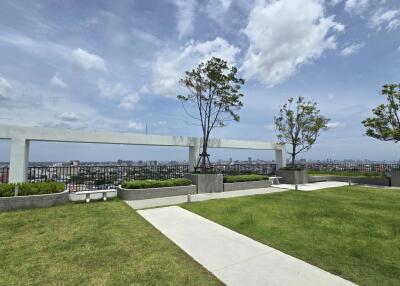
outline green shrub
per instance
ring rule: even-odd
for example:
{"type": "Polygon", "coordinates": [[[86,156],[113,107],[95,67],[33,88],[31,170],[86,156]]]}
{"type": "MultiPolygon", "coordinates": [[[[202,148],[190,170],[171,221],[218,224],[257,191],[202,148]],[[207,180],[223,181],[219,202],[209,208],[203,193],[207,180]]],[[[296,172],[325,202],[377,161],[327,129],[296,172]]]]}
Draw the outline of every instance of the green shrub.
{"type": "Polygon", "coordinates": [[[57,182],[39,182],[33,183],[28,182],[24,183],[12,184],[14,183],[6,184],[0,184],[0,197],[7,197],[14,196],[14,191],[16,186],[18,186],[18,196],[36,195],[43,194],[59,193],[65,190],[65,184],[57,182]]]}
{"type": "Polygon", "coordinates": [[[254,181],[267,180],[270,178],[267,176],[255,174],[250,174],[248,175],[240,175],[228,176],[224,176],[224,177],[223,181],[226,183],[243,182],[250,181],[254,181]]]}
{"type": "Polygon", "coordinates": [[[158,180],[137,180],[127,181],[122,183],[122,188],[131,189],[137,189],[156,188],[166,187],[183,186],[190,185],[193,183],[189,180],[184,178],[174,178],[176,179],[158,180]]]}
{"type": "Polygon", "coordinates": [[[300,166],[291,165],[284,167],[280,168],[280,170],[288,170],[297,171],[301,171],[305,169],[303,166],[300,166]]]}
{"type": "Polygon", "coordinates": [[[14,196],[14,192],[15,184],[0,184],[0,197],[7,197],[14,196]]]}

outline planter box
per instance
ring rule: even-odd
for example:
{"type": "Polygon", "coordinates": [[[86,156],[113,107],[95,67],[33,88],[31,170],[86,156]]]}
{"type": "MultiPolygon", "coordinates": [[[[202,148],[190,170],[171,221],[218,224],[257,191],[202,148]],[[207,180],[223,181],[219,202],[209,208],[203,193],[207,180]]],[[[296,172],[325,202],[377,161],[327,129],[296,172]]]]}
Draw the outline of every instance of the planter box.
{"type": "Polygon", "coordinates": [[[308,170],[304,169],[305,170],[277,170],[276,174],[278,174],[276,175],[283,178],[278,180],[282,183],[291,184],[303,184],[308,183],[308,170]]]}
{"type": "Polygon", "coordinates": [[[68,203],[69,199],[69,190],[64,191],[59,193],[36,195],[23,196],[9,197],[0,197],[0,211],[8,211],[27,208],[38,208],[49,207],[68,203]]]}
{"type": "Polygon", "coordinates": [[[390,186],[390,180],[391,179],[382,177],[382,178],[376,177],[378,178],[370,177],[360,177],[342,176],[329,175],[325,176],[309,176],[309,182],[315,182],[332,181],[347,182],[351,181],[353,183],[362,184],[373,185],[386,186],[390,186]]]}
{"type": "Polygon", "coordinates": [[[165,187],[157,188],[135,189],[126,189],[119,186],[117,189],[117,194],[118,198],[125,200],[139,200],[156,198],[176,196],[183,195],[192,194],[196,194],[196,186],[192,185],[187,186],[183,186],[165,187]]]}
{"type": "Polygon", "coordinates": [[[241,182],[229,183],[225,183],[223,184],[223,188],[224,192],[230,191],[243,190],[249,189],[266,188],[271,186],[272,184],[271,180],[261,180],[259,181],[251,181],[241,182]]]}
{"type": "Polygon", "coordinates": [[[208,193],[219,192],[223,192],[223,175],[221,174],[186,174],[185,177],[186,178],[192,181],[193,184],[196,185],[197,189],[197,193],[208,193]]]}
{"type": "Polygon", "coordinates": [[[392,169],[391,172],[391,186],[394,186],[399,187],[400,185],[400,170],[396,169],[392,169]]]}

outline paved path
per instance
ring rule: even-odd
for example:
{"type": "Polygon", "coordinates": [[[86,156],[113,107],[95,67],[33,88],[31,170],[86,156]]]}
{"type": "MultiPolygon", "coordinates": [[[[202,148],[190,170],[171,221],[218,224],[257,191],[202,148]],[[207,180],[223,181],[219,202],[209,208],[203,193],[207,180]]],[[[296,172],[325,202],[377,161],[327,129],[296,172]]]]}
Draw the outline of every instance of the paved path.
{"type": "MultiPolygon", "coordinates": [[[[287,190],[278,188],[268,187],[269,188],[250,189],[246,190],[234,191],[215,193],[207,193],[201,194],[191,195],[191,202],[202,201],[206,200],[227,198],[247,196],[253,195],[264,194],[287,191],[287,190]]],[[[182,196],[177,196],[160,198],[141,200],[130,200],[124,201],[134,209],[154,208],[154,207],[174,205],[185,203],[188,199],[187,194],[182,196]]]]}
{"type": "MultiPolygon", "coordinates": [[[[298,184],[298,190],[303,191],[311,191],[329,188],[347,186],[350,184],[347,182],[328,181],[326,182],[318,182],[303,184],[298,184]]],[[[278,184],[280,185],[274,185],[274,187],[278,188],[295,190],[295,185],[293,184],[278,184]]]]}
{"type": "Polygon", "coordinates": [[[203,266],[210,271],[223,282],[229,285],[249,286],[254,285],[283,285],[288,286],[292,285],[299,286],[304,285],[309,286],[316,285],[320,286],[327,285],[355,285],[350,282],[311,265],[258,242],[188,211],[176,206],[137,211],[139,214],[203,266]]]}

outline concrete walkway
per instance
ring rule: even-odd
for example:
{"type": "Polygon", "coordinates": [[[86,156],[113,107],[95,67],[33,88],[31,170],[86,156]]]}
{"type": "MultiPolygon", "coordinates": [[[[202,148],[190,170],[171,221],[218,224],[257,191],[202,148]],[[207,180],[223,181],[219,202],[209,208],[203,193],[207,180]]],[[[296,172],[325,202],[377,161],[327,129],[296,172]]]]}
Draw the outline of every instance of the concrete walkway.
{"type": "Polygon", "coordinates": [[[350,282],[311,265],[258,242],[195,214],[176,206],[137,211],[137,212],[166,236],[223,282],[229,285],[249,286],[254,285],[283,285],[288,286],[292,285],[299,286],[304,285],[309,286],[316,285],[320,286],[327,285],[356,285],[350,282]]]}
{"type": "MultiPolygon", "coordinates": [[[[286,191],[288,190],[270,187],[268,188],[250,189],[246,190],[234,191],[214,193],[207,193],[191,195],[191,200],[192,202],[208,200],[238,197],[272,193],[286,191]]],[[[167,206],[181,204],[187,202],[188,198],[187,194],[182,196],[178,196],[159,198],[150,199],[142,200],[127,200],[125,201],[128,205],[134,209],[141,209],[158,207],[163,206],[167,206]]]]}
{"type": "MultiPolygon", "coordinates": [[[[346,182],[328,181],[326,182],[318,182],[303,184],[298,184],[298,190],[303,191],[311,191],[329,188],[347,186],[350,184],[346,182]]],[[[279,188],[286,189],[294,190],[296,185],[292,184],[280,184],[278,185],[274,185],[275,188],[279,188]]]]}

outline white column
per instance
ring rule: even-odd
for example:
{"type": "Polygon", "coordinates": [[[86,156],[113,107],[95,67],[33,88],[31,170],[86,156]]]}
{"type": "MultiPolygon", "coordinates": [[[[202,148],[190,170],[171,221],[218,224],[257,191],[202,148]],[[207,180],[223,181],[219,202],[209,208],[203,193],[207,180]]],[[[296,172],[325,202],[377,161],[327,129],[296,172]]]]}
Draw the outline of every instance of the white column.
{"type": "Polygon", "coordinates": [[[189,172],[193,172],[195,168],[199,158],[200,148],[199,144],[197,144],[193,146],[189,146],[189,172]]]}
{"type": "Polygon", "coordinates": [[[30,141],[25,139],[16,138],[11,140],[10,164],[9,177],[9,183],[17,183],[26,181],[27,175],[27,171],[29,159],[29,146],[30,141]]]}
{"type": "Polygon", "coordinates": [[[277,165],[277,170],[281,168],[286,166],[286,154],[284,146],[283,146],[281,150],[276,149],[275,152],[275,161],[277,165]]]}

